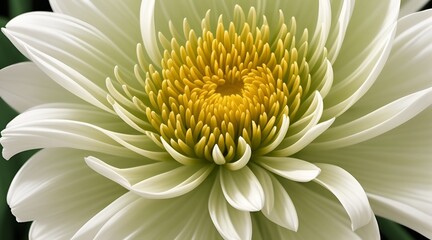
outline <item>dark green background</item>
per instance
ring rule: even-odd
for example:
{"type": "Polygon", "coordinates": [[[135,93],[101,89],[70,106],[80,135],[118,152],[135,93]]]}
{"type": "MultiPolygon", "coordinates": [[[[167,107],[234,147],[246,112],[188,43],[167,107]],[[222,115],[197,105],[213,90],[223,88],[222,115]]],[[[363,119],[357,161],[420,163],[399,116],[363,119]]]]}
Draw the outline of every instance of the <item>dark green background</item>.
{"type": "MultiPolygon", "coordinates": [[[[27,235],[29,223],[17,223],[6,203],[6,198],[7,190],[12,179],[16,172],[25,161],[33,152],[19,154],[8,161],[0,158],[0,240],[12,240],[27,239],[27,235]]],[[[8,20],[13,17],[24,12],[39,10],[47,11],[51,10],[47,0],[0,0],[0,23],[1,27],[5,26],[8,20]]],[[[410,230],[400,226],[388,220],[379,218],[379,223],[381,230],[383,239],[394,240],[403,240],[426,239],[420,235],[410,230]]],[[[25,61],[25,59],[1,33],[0,36],[0,68],[4,67],[17,62],[25,61]]],[[[4,128],[9,121],[17,114],[0,99],[0,130],[4,128]]],[[[432,2],[431,0],[425,8],[432,8],[432,2]]]]}

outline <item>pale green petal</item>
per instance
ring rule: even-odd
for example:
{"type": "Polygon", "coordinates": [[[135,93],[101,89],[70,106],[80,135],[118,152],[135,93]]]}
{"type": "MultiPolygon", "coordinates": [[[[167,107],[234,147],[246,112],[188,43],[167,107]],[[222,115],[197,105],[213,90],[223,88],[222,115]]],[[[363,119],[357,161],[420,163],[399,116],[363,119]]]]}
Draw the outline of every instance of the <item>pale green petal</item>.
{"type": "Polygon", "coordinates": [[[125,192],[122,188],[98,175],[91,171],[86,165],[84,161],[84,157],[90,154],[96,154],[91,152],[78,151],[69,149],[46,149],[37,153],[25,163],[13,180],[8,193],[8,201],[13,213],[19,221],[34,221],[30,235],[31,239],[51,239],[70,238],[85,222],[119,196],[125,192]]]}
{"type": "Polygon", "coordinates": [[[339,148],[356,144],[360,142],[368,140],[399,126],[414,117],[432,104],[432,88],[430,88],[407,96],[397,100],[363,117],[356,119],[353,121],[330,129],[316,139],[314,143],[310,145],[311,148],[320,149],[339,148]]]}
{"type": "Polygon", "coordinates": [[[352,174],[361,184],[367,193],[380,197],[380,201],[371,201],[371,205],[376,213],[410,227],[421,233],[430,237],[431,221],[427,220],[432,216],[432,205],[430,201],[432,197],[432,175],[430,169],[432,169],[432,130],[431,126],[432,120],[432,110],[430,106],[426,111],[404,124],[393,130],[375,138],[349,147],[331,150],[307,151],[299,153],[299,157],[315,162],[325,162],[340,166],[352,174]],[[414,212],[423,212],[420,215],[414,212]]]}
{"type": "Polygon", "coordinates": [[[261,210],[263,208],[265,199],[264,194],[264,190],[255,174],[251,171],[249,167],[246,166],[241,169],[234,171],[229,170],[222,167],[220,170],[220,182],[221,188],[227,202],[233,207],[241,211],[249,211],[249,212],[261,210]]]}
{"type": "Polygon", "coordinates": [[[331,3],[332,11],[331,9],[332,14],[331,29],[329,36],[327,40],[326,47],[328,50],[328,58],[332,63],[336,60],[343,43],[345,36],[352,14],[355,4],[355,0],[344,0],[342,1],[332,1],[331,3]]]}
{"type": "Polygon", "coordinates": [[[371,86],[375,80],[385,63],[391,48],[399,7],[399,1],[386,0],[384,1],[356,1],[354,11],[346,33],[345,38],[337,59],[333,65],[334,73],[334,79],[332,88],[325,100],[324,120],[340,115],[356,102],[360,97],[364,95],[371,86]]]}
{"type": "Polygon", "coordinates": [[[173,161],[167,161],[145,164],[138,166],[127,168],[118,168],[110,165],[94,157],[88,157],[86,160],[87,164],[94,170],[102,175],[119,184],[131,191],[146,198],[162,199],[171,198],[183,195],[191,191],[204,181],[213,169],[214,165],[210,164],[206,164],[187,166],[183,166],[173,161]]]}
{"type": "Polygon", "coordinates": [[[399,17],[402,17],[409,14],[413,13],[419,10],[429,2],[429,0],[401,0],[401,5],[400,10],[399,17]]]}
{"type": "Polygon", "coordinates": [[[303,182],[307,182],[312,180],[316,178],[320,172],[320,169],[315,165],[306,161],[298,159],[286,157],[273,157],[261,156],[254,159],[255,163],[272,172],[283,177],[294,181],[303,182]]]}
{"type": "Polygon", "coordinates": [[[166,159],[169,155],[158,146],[149,138],[140,134],[136,135],[131,133],[123,122],[119,121],[116,116],[102,111],[94,107],[84,105],[72,104],[53,104],[51,105],[42,105],[38,108],[34,108],[21,114],[13,120],[7,125],[6,129],[2,131],[2,137],[0,141],[3,146],[3,156],[7,159],[19,152],[32,149],[60,147],[65,147],[102,152],[118,156],[137,156],[138,153],[144,159],[149,158],[156,160],[166,159]]]}
{"type": "Polygon", "coordinates": [[[251,239],[252,231],[252,225],[250,215],[250,213],[246,211],[241,211],[234,208],[226,201],[224,194],[221,188],[221,185],[219,179],[220,177],[219,174],[212,188],[209,199],[208,206],[209,213],[214,225],[218,231],[221,236],[226,239],[230,239],[245,240],[251,239]]]}
{"type": "Polygon", "coordinates": [[[128,193],[123,196],[101,211],[93,218],[84,225],[76,234],[73,239],[220,239],[208,213],[207,207],[209,192],[211,188],[210,181],[206,184],[187,194],[177,198],[162,200],[158,200],[146,199],[132,193],[128,193]]]}
{"type": "Polygon", "coordinates": [[[390,219],[406,226],[422,234],[429,239],[432,238],[432,215],[426,213],[414,207],[392,199],[377,195],[373,194],[367,194],[370,200],[373,207],[375,213],[380,216],[390,219]]]}
{"type": "MultiPolygon", "coordinates": [[[[93,1],[80,1],[58,0],[50,0],[50,4],[54,12],[62,13],[81,20],[92,25],[105,35],[117,46],[123,51],[125,57],[132,63],[136,61],[136,45],[141,42],[141,38],[139,22],[139,16],[140,2],[142,1],[137,0],[119,1],[115,0],[93,1]]],[[[129,64],[124,66],[122,70],[133,71],[133,65],[129,64]]]]}
{"type": "Polygon", "coordinates": [[[0,97],[18,112],[22,112],[30,108],[41,104],[58,102],[71,103],[83,103],[80,99],[73,95],[53,81],[32,63],[28,62],[24,63],[21,63],[9,66],[0,70],[0,97]]]}
{"type": "Polygon", "coordinates": [[[298,184],[282,179],[281,183],[289,193],[299,216],[299,227],[297,232],[291,231],[276,224],[267,219],[264,215],[256,213],[252,214],[253,226],[253,239],[321,239],[325,240],[344,239],[354,239],[358,240],[363,239],[380,239],[379,230],[376,221],[372,218],[370,222],[365,226],[355,231],[351,230],[350,221],[344,209],[336,198],[327,198],[322,188],[309,184],[298,184]]]}
{"type": "Polygon", "coordinates": [[[326,188],[340,201],[350,218],[353,230],[356,230],[364,226],[370,222],[373,215],[366,194],[361,186],[356,179],[343,169],[334,165],[326,164],[316,164],[321,170],[321,172],[314,181],[326,188]]]}
{"type": "Polygon", "coordinates": [[[263,208],[261,211],[266,218],[275,223],[283,227],[294,231],[298,231],[298,218],[296,210],[294,205],[291,199],[286,191],[278,180],[271,174],[256,165],[251,165],[252,169],[254,173],[257,177],[263,187],[265,195],[265,203],[263,208]]]}
{"type": "Polygon", "coordinates": [[[39,13],[29,13],[21,15],[11,20],[6,26],[3,31],[19,50],[30,59],[43,71],[55,81],[71,92],[92,104],[108,111],[112,111],[110,104],[106,101],[105,78],[114,76],[113,71],[115,65],[131,64],[124,60],[123,52],[119,49],[104,35],[95,28],[77,19],[62,14],[37,12],[39,13]]]}
{"type": "Polygon", "coordinates": [[[395,40],[388,60],[383,70],[370,90],[349,110],[346,113],[339,117],[335,124],[339,125],[343,123],[352,121],[373,111],[391,102],[410,94],[432,87],[431,75],[432,71],[428,63],[432,62],[432,48],[430,44],[432,41],[432,10],[428,10],[410,15],[399,20],[395,40]]]}

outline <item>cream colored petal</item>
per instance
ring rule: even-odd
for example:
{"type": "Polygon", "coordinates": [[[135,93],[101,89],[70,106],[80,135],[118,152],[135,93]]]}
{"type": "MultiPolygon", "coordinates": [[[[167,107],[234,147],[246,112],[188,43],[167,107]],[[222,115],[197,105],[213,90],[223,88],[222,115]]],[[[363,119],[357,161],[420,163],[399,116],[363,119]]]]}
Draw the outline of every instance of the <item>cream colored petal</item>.
{"type": "Polygon", "coordinates": [[[432,228],[430,218],[432,214],[432,205],[430,199],[432,199],[432,174],[430,170],[432,166],[432,130],[431,126],[432,120],[432,110],[430,106],[426,111],[404,124],[378,137],[349,147],[331,150],[308,151],[300,153],[299,157],[315,162],[325,162],[340,166],[352,174],[361,184],[368,194],[377,196],[381,200],[371,201],[371,206],[378,214],[405,225],[427,236],[431,236],[428,230],[432,228]]]}
{"type": "Polygon", "coordinates": [[[219,235],[212,223],[207,208],[208,198],[211,185],[209,182],[203,186],[183,196],[176,198],[164,200],[158,200],[146,199],[132,193],[128,193],[123,196],[104,209],[82,227],[72,239],[220,239],[219,235]]]}
{"type": "Polygon", "coordinates": [[[44,148],[65,147],[102,152],[118,156],[135,156],[140,155],[145,159],[162,160],[170,156],[158,146],[149,138],[141,134],[136,135],[127,128],[125,124],[118,120],[117,116],[101,111],[94,107],[75,104],[53,104],[51,105],[43,105],[23,113],[18,116],[7,125],[6,129],[2,131],[2,137],[0,141],[3,146],[3,156],[7,159],[19,152],[32,149],[44,148]]]}
{"type": "Polygon", "coordinates": [[[214,165],[210,164],[205,164],[189,166],[184,166],[172,161],[166,161],[153,163],[127,168],[118,168],[110,165],[94,157],[86,157],[86,163],[94,170],[102,175],[119,184],[131,191],[145,198],[159,199],[174,198],[185,194],[191,191],[201,184],[209,175],[212,172],[214,165]]]}
{"type": "Polygon", "coordinates": [[[298,184],[282,179],[281,183],[290,195],[299,216],[299,227],[297,232],[291,231],[276,224],[268,220],[265,216],[260,213],[252,214],[253,227],[253,239],[321,239],[325,240],[344,239],[354,239],[358,240],[363,239],[380,239],[378,226],[374,218],[365,226],[355,231],[351,230],[350,221],[344,209],[336,199],[326,195],[322,188],[309,184],[298,184]]]}
{"type": "Polygon", "coordinates": [[[432,104],[432,88],[431,88],[417,92],[397,100],[385,106],[380,108],[369,114],[360,118],[356,119],[351,122],[334,127],[328,130],[317,138],[314,143],[310,145],[310,148],[320,149],[339,148],[352,145],[371,139],[392,129],[397,127],[414,117],[432,104]]]}
{"type": "Polygon", "coordinates": [[[256,175],[262,186],[265,194],[265,203],[263,208],[261,211],[265,217],[266,217],[271,221],[283,227],[294,231],[298,231],[298,218],[296,210],[294,205],[291,199],[286,191],[281,184],[272,174],[268,174],[264,169],[253,164],[251,167],[255,175],[256,175]]]}
{"type": "MultiPolygon", "coordinates": [[[[79,1],[57,0],[50,0],[50,4],[54,12],[62,13],[81,20],[92,25],[109,38],[118,48],[122,50],[124,59],[123,61],[132,63],[136,62],[136,45],[141,42],[141,39],[139,23],[139,7],[141,1],[137,0],[119,1],[115,0],[95,1],[79,1]]],[[[130,64],[122,66],[122,70],[126,70],[132,73],[134,65],[130,64]]]]}
{"type": "Polygon", "coordinates": [[[22,112],[30,108],[41,104],[58,102],[71,103],[83,103],[81,100],[53,81],[32,63],[27,62],[12,65],[1,70],[0,71],[0,97],[4,100],[18,112],[22,112]]]}
{"type": "Polygon", "coordinates": [[[389,58],[384,68],[374,84],[365,95],[365,96],[356,103],[353,108],[338,118],[337,125],[352,121],[373,111],[391,102],[413,93],[432,87],[432,82],[429,80],[432,73],[429,63],[432,62],[432,48],[430,44],[432,41],[432,11],[428,10],[410,15],[399,20],[395,38],[389,58]]]}
{"type": "Polygon", "coordinates": [[[252,226],[251,222],[250,213],[246,211],[241,211],[234,208],[226,201],[224,194],[221,188],[221,185],[219,180],[220,176],[218,175],[216,180],[213,186],[209,197],[208,208],[210,215],[214,225],[218,231],[221,236],[225,239],[231,239],[246,240],[251,239],[252,235],[252,226]]]}
{"type": "Polygon", "coordinates": [[[19,50],[30,59],[43,71],[55,81],[62,86],[74,94],[94,105],[108,111],[112,112],[110,104],[106,100],[107,93],[105,89],[105,79],[108,77],[114,77],[113,70],[116,65],[130,64],[123,61],[121,56],[123,52],[115,46],[109,38],[92,26],[79,20],[62,14],[37,12],[20,15],[8,22],[3,31],[19,50]]]}
{"type": "Polygon", "coordinates": [[[37,153],[27,161],[14,178],[8,193],[8,201],[13,213],[19,221],[35,221],[30,232],[30,238],[35,239],[51,239],[70,238],[86,221],[116,198],[125,192],[122,188],[117,186],[111,182],[103,179],[100,175],[96,174],[87,167],[84,161],[84,157],[97,153],[58,148],[59,149],[46,149],[37,153]]]}
{"type": "Polygon", "coordinates": [[[326,188],[338,199],[350,217],[353,230],[356,230],[366,225],[370,222],[373,215],[366,194],[361,186],[356,179],[343,169],[334,165],[326,164],[318,164],[316,165],[321,168],[321,172],[314,181],[326,188]]]}
{"type": "Polygon", "coordinates": [[[265,199],[263,187],[261,185],[258,179],[248,166],[246,166],[241,169],[234,171],[229,170],[222,167],[220,170],[220,182],[221,188],[227,202],[233,207],[241,211],[249,211],[247,212],[258,211],[263,208],[265,199]]]}
{"type": "Polygon", "coordinates": [[[315,165],[306,161],[294,158],[284,157],[272,157],[262,156],[255,159],[254,158],[254,162],[266,169],[287,179],[300,182],[307,182],[312,180],[316,178],[320,172],[320,169],[315,165]]]}
{"type": "Polygon", "coordinates": [[[342,47],[336,60],[333,65],[334,75],[333,85],[331,90],[325,99],[324,119],[328,119],[340,115],[350,107],[362,96],[366,93],[373,83],[382,69],[390,51],[399,8],[399,1],[386,0],[384,1],[356,1],[353,13],[343,43],[342,47]]]}
{"type": "Polygon", "coordinates": [[[414,207],[392,199],[377,195],[373,194],[367,194],[370,200],[374,210],[377,215],[390,219],[406,226],[420,233],[429,239],[432,238],[432,216],[414,207]]]}
{"type": "Polygon", "coordinates": [[[355,0],[345,0],[341,1],[332,1],[331,3],[332,11],[331,9],[332,16],[330,32],[326,43],[326,47],[328,50],[328,58],[332,63],[336,60],[343,43],[345,36],[352,14],[355,4],[355,0]]]}
{"type": "Polygon", "coordinates": [[[401,0],[401,5],[400,10],[399,17],[403,17],[407,15],[415,12],[418,11],[430,1],[428,0],[401,0]]]}

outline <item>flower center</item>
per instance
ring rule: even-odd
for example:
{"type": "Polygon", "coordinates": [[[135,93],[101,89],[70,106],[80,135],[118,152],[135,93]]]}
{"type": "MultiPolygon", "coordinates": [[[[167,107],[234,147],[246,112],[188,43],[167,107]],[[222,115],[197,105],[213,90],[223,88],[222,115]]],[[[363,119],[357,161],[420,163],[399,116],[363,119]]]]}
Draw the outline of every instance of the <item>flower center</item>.
{"type": "Polygon", "coordinates": [[[217,24],[212,27],[209,10],[205,17],[198,32],[190,28],[186,18],[183,25],[184,38],[171,26],[171,40],[167,39],[163,34],[159,34],[160,43],[164,50],[161,66],[140,64],[146,75],[144,86],[149,103],[145,108],[146,117],[164,144],[169,144],[176,152],[189,158],[204,159],[220,164],[235,162],[243,155],[247,148],[257,155],[267,153],[275,140],[285,136],[288,126],[288,119],[294,119],[304,95],[308,93],[311,82],[307,60],[308,34],[306,29],[301,36],[300,41],[296,42],[296,27],[295,18],[291,19],[289,27],[285,24],[283,13],[280,11],[278,31],[272,32],[265,16],[258,20],[254,7],[250,9],[247,16],[240,7],[236,6],[233,21],[225,22],[222,15],[218,17],[217,24]]]}

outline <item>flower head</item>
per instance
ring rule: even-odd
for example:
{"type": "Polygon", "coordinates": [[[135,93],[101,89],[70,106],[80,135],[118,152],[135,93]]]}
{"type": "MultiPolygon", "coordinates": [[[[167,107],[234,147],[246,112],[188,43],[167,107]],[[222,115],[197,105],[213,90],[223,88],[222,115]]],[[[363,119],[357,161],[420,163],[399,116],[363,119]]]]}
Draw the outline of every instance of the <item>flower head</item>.
{"type": "Polygon", "coordinates": [[[129,238],[195,239],[212,238],[236,239],[323,238],[380,238],[374,213],[409,226],[427,236],[431,237],[430,184],[432,163],[429,155],[430,131],[417,131],[428,123],[432,95],[429,68],[419,68],[417,64],[432,60],[430,48],[432,12],[426,10],[398,20],[399,2],[339,1],[248,1],[230,2],[154,1],[81,1],[51,0],[54,13],[28,13],[11,20],[3,31],[15,45],[32,62],[13,65],[0,71],[0,95],[21,113],[2,132],[3,157],[8,158],[21,151],[41,148],[18,173],[9,191],[8,202],[19,221],[34,221],[30,235],[34,238],[118,239],[129,238]],[[25,83],[31,90],[21,88],[25,83]]]}

